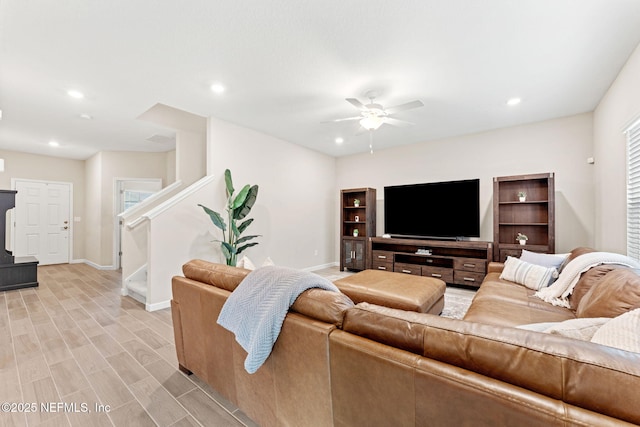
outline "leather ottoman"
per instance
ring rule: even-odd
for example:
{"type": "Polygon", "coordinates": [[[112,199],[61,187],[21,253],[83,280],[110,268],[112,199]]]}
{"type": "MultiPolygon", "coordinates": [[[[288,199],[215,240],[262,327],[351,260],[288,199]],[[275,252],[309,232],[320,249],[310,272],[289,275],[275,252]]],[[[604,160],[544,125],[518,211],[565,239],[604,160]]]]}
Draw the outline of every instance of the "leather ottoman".
{"type": "Polygon", "coordinates": [[[439,279],[378,270],[366,270],[338,280],[333,283],[355,303],[365,302],[382,306],[410,311],[435,314],[439,315],[442,311],[444,306],[444,295],[446,288],[445,282],[439,279]]]}

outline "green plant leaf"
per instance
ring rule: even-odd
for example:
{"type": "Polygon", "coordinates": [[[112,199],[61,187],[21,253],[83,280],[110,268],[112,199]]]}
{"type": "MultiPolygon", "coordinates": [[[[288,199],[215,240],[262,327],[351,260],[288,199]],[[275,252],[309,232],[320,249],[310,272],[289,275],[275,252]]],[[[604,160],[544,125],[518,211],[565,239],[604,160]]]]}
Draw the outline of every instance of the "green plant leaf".
{"type": "Polygon", "coordinates": [[[232,255],[229,249],[230,247],[230,245],[229,244],[225,242],[221,242],[221,248],[222,252],[225,257],[225,259],[229,260],[230,259],[232,255]]]}
{"type": "Polygon", "coordinates": [[[249,235],[251,236],[246,236],[241,238],[236,241],[236,244],[239,244],[252,239],[259,237],[261,237],[261,235],[249,235]]]}
{"type": "Polygon", "coordinates": [[[244,204],[248,194],[250,190],[250,186],[249,185],[245,185],[234,199],[232,203],[230,203],[230,206],[234,211],[240,207],[244,204]]]}
{"type": "Polygon", "coordinates": [[[205,212],[207,213],[214,225],[223,231],[223,232],[226,231],[226,224],[224,220],[220,214],[210,209],[203,205],[199,204],[197,205],[201,207],[202,207],[205,212]]]}
{"type": "Polygon", "coordinates": [[[254,219],[253,218],[249,218],[243,222],[237,227],[240,234],[252,223],[254,219]]]}
{"type": "Polygon", "coordinates": [[[246,217],[250,212],[257,199],[258,191],[259,188],[258,185],[254,185],[249,189],[246,197],[243,204],[238,208],[234,210],[233,219],[242,219],[246,217]]]}
{"type": "Polygon", "coordinates": [[[223,251],[223,252],[227,257],[237,253],[237,249],[227,242],[221,242],[221,247],[223,251]]]}
{"type": "Polygon", "coordinates": [[[231,224],[231,228],[233,235],[237,238],[240,234],[241,233],[237,227],[236,225],[236,221],[234,219],[231,224]]]}
{"type": "Polygon", "coordinates": [[[256,242],[252,243],[249,243],[237,249],[237,250],[236,254],[240,254],[242,252],[246,249],[253,246],[258,245],[258,243],[256,242]]]}
{"type": "Polygon", "coordinates": [[[230,197],[234,192],[235,191],[233,187],[232,178],[231,173],[229,169],[225,169],[225,181],[227,193],[227,197],[230,197]]]}

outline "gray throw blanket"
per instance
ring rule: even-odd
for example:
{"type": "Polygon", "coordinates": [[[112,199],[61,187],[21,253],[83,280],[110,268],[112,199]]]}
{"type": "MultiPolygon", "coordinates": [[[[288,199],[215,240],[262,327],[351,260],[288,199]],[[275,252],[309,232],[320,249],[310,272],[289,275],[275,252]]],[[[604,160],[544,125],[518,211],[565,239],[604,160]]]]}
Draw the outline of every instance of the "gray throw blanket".
{"type": "Polygon", "coordinates": [[[223,327],[235,334],[236,340],[248,354],[244,364],[245,370],[249,373],[254,373],[267,359],[278,336],[288,310],[302,292],[311,288],[319,288],[339,292],[338,288],[328,280],[313,273],[277,266],[266,266],[255,270],[248,274],[229,297],[223,306],[217,321],[223,327]]]}

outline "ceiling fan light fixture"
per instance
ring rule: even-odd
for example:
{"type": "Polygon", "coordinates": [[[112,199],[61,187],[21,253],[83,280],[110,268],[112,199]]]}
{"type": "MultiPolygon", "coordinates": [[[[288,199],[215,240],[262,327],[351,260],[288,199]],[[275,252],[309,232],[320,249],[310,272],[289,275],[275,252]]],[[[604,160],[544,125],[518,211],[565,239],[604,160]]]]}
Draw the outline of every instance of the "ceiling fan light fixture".
{"type": "Polygon", "coordinates": [[[369,117],[365,117],[359,121],[360,125],[364,128],[370,131],[375,130],[376,130],[384,123],[384,119],[383,117],[371,116],[367,116],[369,117]]]}

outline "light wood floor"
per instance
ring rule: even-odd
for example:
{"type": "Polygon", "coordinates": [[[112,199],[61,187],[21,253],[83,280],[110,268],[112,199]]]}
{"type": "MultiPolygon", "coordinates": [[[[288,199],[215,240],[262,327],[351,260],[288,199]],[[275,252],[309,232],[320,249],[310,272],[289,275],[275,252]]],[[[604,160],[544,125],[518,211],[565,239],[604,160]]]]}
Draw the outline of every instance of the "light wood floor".
{"type": "Polygon", "coordinates": [[[0,414],[0,426],[233,426],[256,425],[241,412],[195,376],[186,376],[178,371],[170,309],[148,313],[139,302],[120,295],[120,273],[115,271],[100,271],[83,264],[43,266],[38,268],[39,287],[0,293],[0,404],[7,401],[0,414]]]}

